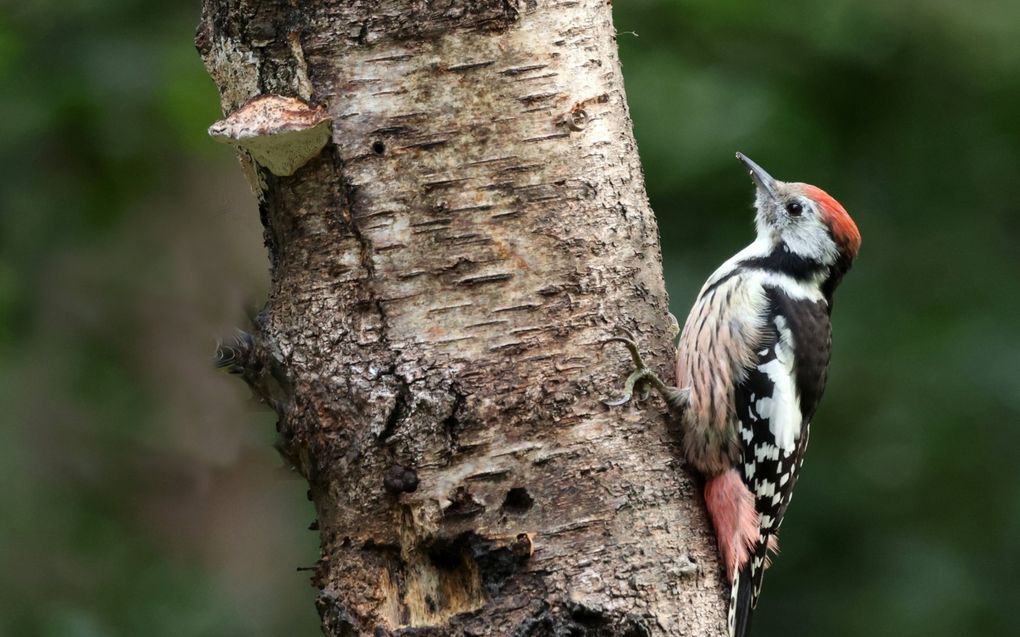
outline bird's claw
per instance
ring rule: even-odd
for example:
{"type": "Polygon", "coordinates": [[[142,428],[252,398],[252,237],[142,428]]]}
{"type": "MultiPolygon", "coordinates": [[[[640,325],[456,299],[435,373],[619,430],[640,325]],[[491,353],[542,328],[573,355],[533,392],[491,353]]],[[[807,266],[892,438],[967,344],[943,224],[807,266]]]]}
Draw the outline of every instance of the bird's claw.
{"type": "Polygon", "coordinates": [[[638,392],[638,400],[643,401],[649,396],[649,384],[661,383],[657,376],[644,362],[633,334],[621,327],[619,331],[625,336],[614,336],[604,340],[603,345],[613,342],[619,342],[626,346],[631,356],[635,369],[628,377],[625,382],[623,396],[616,399],[602,401],[605,405],[610,407],[624,405],[632,400],[635,390],[638,392]]]}
{"type": "Polygon", "coordinates": [[[624,389],[624,395],[618,399],[601,401],[607,406],[619,406],[628,403],[633,397],[634,392],[636,387],[638,394],[638,400],[643,401],[648,397],[649,393],[646,382],[656,375],[649,368],[639,368],[630,374],[625,382],[624,389]]]}
{"type": "Polygon", "coordinates": [[[617,342],[623,343],[627,348],[632,358],[632,360],[636,368],[645,368],[646,366],[643,361],[635,338],[631,332],[623,328],[618,329],[624,336],[613,336],[607,339],[603,342],[603,346],[608,343],[617,342]]]}

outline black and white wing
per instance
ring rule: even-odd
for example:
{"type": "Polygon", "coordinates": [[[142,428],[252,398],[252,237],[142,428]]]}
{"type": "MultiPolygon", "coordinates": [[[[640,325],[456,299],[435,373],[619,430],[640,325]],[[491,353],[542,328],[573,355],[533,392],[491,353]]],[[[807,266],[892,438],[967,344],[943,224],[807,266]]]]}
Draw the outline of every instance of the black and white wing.
{"type": "Polygon", "coordinates": [[[754,364],[736,389],[735,398],[742,452],[742,478],[755,497],[755,507],[759,515],[760,537],[745,574],[750,577],[750,600],[752,609],[759,595],[770,541],[774,541],[792,496],[808,441],[810,421],[823,391],[831,344],[828,306],[824,300],[791,297],[782,287],[765,286],[768,310],[754,364]]]}

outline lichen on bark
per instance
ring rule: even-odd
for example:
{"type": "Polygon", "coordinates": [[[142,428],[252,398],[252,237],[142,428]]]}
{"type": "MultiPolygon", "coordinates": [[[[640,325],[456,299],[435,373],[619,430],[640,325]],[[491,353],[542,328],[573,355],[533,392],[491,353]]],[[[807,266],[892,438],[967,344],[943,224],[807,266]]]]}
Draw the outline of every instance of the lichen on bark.
{"type": "Polygon", "coordinates": [[[308,480],[323,551],[313,579],[326,635],[722,635],[725,603],[711,536],[693,484],[679,464],[675,434],[654,410],[608,410],[599,400],[614,393],[629,364],[625,352],[599,346],[620,325],[636,332],[660,370],[668,370],[672,350],[656,223],[647,201],[623,89],[609,4],[599,1],[290,1],[206,0],[196,41],[228,115],[261,95],[293,97],[325,110],[333,124],[329,144],[291,175],[277,175],[241,152],[259,199],[272,273],[271,294],[252,331],[252,363],[273,383],[282,450],[308,480]]]}

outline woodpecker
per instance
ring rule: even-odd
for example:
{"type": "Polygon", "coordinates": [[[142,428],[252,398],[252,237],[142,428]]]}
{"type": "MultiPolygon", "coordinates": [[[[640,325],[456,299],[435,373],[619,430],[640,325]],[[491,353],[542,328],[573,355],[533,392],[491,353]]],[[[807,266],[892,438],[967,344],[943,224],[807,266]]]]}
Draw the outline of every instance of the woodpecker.
{"type": "Polygon", "coordinates": [[[704,283],[682,330],[676,358],[677,387],[668,386],[643,363],[633,336],[609,338],[627,345],[636,367],[625,383],[623,397],[606,403],[617,406],[628,402],[635,391],[659,390],[680,427],[686,460],[705,477],[705,502],[715,530],[723,567],[730,584],[729,635],[745,637],[760,593],[764,571],[778,546],[777,536],[803,462],[811,423],[824,389],[830,357],[833,293],[854,261],[861,242],[860,232],[844,207],[818,186],[778,181],[743,154],[737,153],[756,186],[756,240],[721,265],[704,283]]]}

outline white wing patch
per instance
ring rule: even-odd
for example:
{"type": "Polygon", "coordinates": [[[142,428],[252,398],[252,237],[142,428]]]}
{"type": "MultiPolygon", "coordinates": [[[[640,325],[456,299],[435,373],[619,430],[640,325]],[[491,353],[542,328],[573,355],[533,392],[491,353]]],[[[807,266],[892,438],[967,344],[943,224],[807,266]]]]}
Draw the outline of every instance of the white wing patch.
{"type": "Polygon", "coordinates": [[[780,449],[778,446],[762,443],[754,447],[754,458],[756,462],[773,461],[778,461],[780,449]]]}
{"type": "Polygon", "coordinates": [[[800,435],[802,416],[800,409],[800,399],[796,387],[794,375],[794,356],[792,335],[783,316],[776,316],[774,322],[779,336],[775,346],[776,358],[757,368],[770,379],[774,387],[773,396],[758,399],[755,403],[755,408],[759,415],[769,423],[769,428],[777,445],[787,455],[793,453],[800,435]]]}

